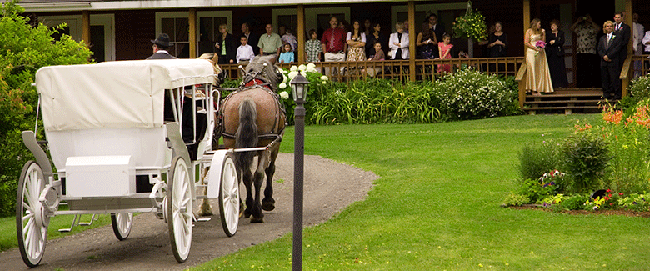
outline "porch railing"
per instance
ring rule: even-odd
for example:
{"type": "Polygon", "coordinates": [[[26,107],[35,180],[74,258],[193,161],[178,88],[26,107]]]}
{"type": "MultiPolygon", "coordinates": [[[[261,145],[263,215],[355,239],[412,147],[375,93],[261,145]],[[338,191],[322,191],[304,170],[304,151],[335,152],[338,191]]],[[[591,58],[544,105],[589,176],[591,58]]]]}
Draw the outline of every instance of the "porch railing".
{"type": "MultiPolygon", "coordinates": [[[[478,69],[479,71],[507,76],[516,76],[519,69],[525,62],[525,58],[521,57],[510,57],[506,58],[463,58],[441,59],[416,59],[412,68],[409,60],[362,61],[358,62],[322,62],[314,63],[317,70],[327,76],[332,80],[339,82],[349,82],[354,80],[372,77],[377,78],[395,79],[402,81],[409,81],[411,75],[410,70],[415,68],[415,76],[414,80],[435,80],[445,74],[438,72],[437,65],[451,65],[453,73],[462,67],[472,67],[478,69]]],[[[239,64],[221,64],[220,67],[227,72],[229,78],[233,79],[237,79],[241,77],[241,73],[238,68],[239,64]]],[[[278,67],[289,69],[294,65],[300,65],[297,63],[278,63],[278,67]]]]}

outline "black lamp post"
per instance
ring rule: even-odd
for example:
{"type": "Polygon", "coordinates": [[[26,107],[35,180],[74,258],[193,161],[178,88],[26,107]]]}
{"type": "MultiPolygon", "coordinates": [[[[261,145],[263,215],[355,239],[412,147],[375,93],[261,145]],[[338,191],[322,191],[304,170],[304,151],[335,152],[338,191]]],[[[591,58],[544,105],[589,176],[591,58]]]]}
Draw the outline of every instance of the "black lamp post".
{"type": "Polygon", "coordinates": [[[292,93],[296,106],[294,110],[295,133],[294,146],[294,180],[293,203],[293,231],[292,254],[292,271],[302,270],[302,228],[303,206],[303,181],[304,135],[304,125],[305,109],[303,105],[305,101],[309,81],[299,73],[291,80],[292,93]]]}

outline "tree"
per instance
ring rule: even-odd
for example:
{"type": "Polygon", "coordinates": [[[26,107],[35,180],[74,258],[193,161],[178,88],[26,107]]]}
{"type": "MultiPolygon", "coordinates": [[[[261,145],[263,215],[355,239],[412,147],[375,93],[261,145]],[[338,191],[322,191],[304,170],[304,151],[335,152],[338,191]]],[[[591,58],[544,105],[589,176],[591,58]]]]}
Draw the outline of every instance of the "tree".
{"type": "MultiPolygon", "coordinates": [[[[31,85],[34,81],[36,71],[40,68],[45,66],[88,63],[91,53],[85,44],[74,41],[70,36],[63,34],[58,42],[51,36],[61,30],[64,25],[52,29],[40,23],[34,27],[30,25],[29,19],[20,15],[25,10],[17,4],[19,0],[13,0],[2,3],[0,11],[0,137],[0,217],[14,215],[16,195],[16,182],[19,177],[22,166],[27,160],[32,159],[31,153],[24,147],[21,137],[21,131],[33,129],[37,118],[35,109],[38,97],[35,88],[31,85]]],[[[42,132],[39,137],[43,136],[42,132]]]]}

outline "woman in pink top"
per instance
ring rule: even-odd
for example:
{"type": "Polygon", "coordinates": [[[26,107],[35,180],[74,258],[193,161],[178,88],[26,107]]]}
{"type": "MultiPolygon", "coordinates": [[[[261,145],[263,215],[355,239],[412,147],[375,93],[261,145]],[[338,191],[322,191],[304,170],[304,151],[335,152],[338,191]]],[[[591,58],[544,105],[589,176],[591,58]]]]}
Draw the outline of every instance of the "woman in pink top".
{"type": "MultiPolygon", "coordinates": [[[[448,59],[452,58],[451,53],[451,49],[453,48],[453,44],[450,43],[451,39],[449,34],[444,34],[442,37],[442,42],[438,42],[438,47],[439,55],[441,59],[448,59]]],[[[451,71],[451,64],[438,64],[437,66],[438,72],[443,72],[450,73],[451,71]]]]}

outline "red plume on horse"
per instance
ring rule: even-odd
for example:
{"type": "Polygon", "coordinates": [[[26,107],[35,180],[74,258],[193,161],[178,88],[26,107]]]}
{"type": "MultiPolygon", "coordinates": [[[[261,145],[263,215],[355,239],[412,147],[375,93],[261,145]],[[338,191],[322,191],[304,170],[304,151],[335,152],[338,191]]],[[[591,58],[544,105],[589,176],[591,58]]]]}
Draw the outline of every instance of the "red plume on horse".
{"type": "Polygon", "coordinates": [[[235,163],[239,177],[243,182],[247,189],[246,207],[244,214],[247,219],[252,215],[251,222],[258,223],[263,222],[262,210],[269,211],[273,210],[275,202],[272,196],[272,178],[275,171],[275,164],[286,122],[285,110],[280,103],[277,91],[277,85],[283,76],[278,74],[274,56],[257,56],[244,69],[245,75],[240,87],[223,100],[219,114],[222,119],[221,135],[226,148],[234,148],[243,150],[247,148],[266,147],[264,150],[235,152],[235,163]],[[260,201],[262,183],[266,174],[266,186],[264,192],[264,199],[260,201]],[[255,157],[257,157],[257,163],[251,171],[255,157]],[[255,195],[253,195],[253,184],[255,189],[255,195]]]}

